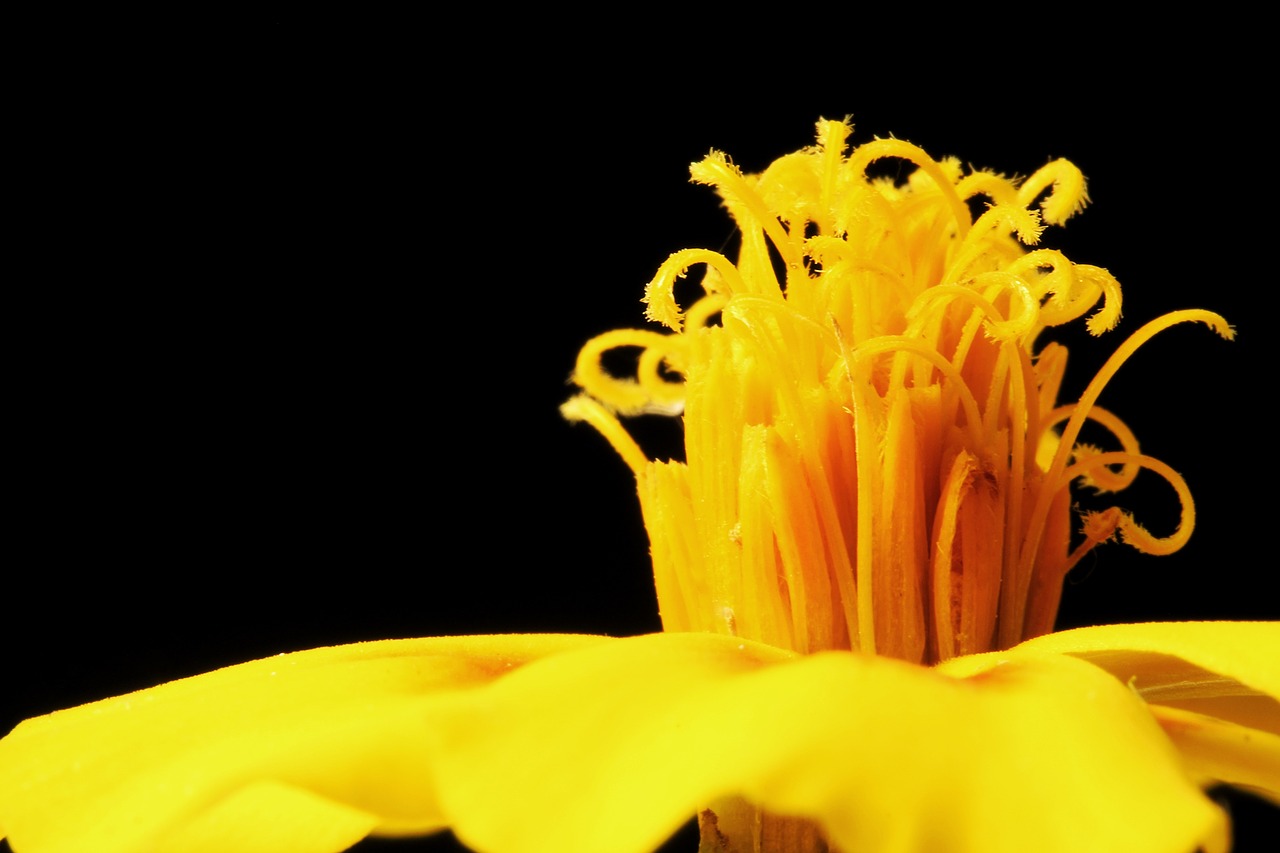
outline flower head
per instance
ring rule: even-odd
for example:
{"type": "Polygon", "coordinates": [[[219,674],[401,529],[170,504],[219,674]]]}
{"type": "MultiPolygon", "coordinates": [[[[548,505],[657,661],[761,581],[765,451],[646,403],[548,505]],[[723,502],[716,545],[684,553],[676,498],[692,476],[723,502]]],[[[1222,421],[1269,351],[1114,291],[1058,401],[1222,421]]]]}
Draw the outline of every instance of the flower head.
{"type": "Polygon", "coordinates": [[[989,171],[965,171],[956,159],[938,160],[900,139],[880,139],[848,150],[848,122],[820,121],[814,146],[780,158],[759,175],[745,175],[717,151],[692,166],[693,179],[717,188],[742,237],[737,260],[700,248],[674,253],[646,289],[647,317],[667,327],[668,334],[639,329],[608,332],[583,347],[573,378],[585,391],[562,410],[599,428],[634,470],[651,543],[657,591],[666,630],[730,633],[797,650],[855,649],[922,663],[1007,647],[1052,629],[1064,576],[1085,552],[1116,534],[1141,551],[1169,554],[1192,534],[1194,506],[1181,476],[1160,461],[1143,455],[1125,423],[1095,403],[1105,383],[1134,350],[1162,328],[1195,319],[1230,337],[1227,322],[1209,311],[1176,311],[1133,333],[1075,403],[1057,403],[1067,352],[1057,343],[1035,348],[1043,330],[1082,318],[1095,336],[1114,327],[1120,316],[1121,288],[1108,272],[1036,246],[1045,224],[1060,225],[1088,202],[1084,178],[1071,162],[1054,160],[1020,183],[989,171]],[[1078,480],[1100,491],[1119,491],[1144,467],[1168,480],[1184,510],[1177,530],[1157,537],[1119,508],[1084,514],[1074,536],[1069,484],[1078,480]],[[624,429],[618,415],[683,413],[686,462],[649,461],[624,429]],[[616,378],[600,366],[604,353],[624,346],[640,350],[635,377],[616,378]],[[675,298],[676,282],[695,264],[705,268],[701,295],[684,311],[675,298]],[[1119,447],[1105,452],[1077,441],[1086,419],[1111,431],[1119,447]],[[913,169],[904,182],[871,177],[869,168],[888,157],[913,169]]]}
{"type": "Polygon", "coordinates": [[[1021,183],[930,157],[900,140],[877,140],[847,152],[848,123],[821,121],[817,144],[748,177],[718,153],[693,166],[695,179],[716,186],[742,232],[737,261],[703,249],[675,253],[646,292],[649,316],[668,329],[612,331],[585,346],[574,374],[583,391],[564,411],[599,428],[636,474],[666,633],[623,639],[574,635],[520,635],[389,640],[280,655],[25,721],[0,741],[0,832],[18,853],[244,850],[329,853],[365,837],[452,830],[482,852],[644,853],[698,812],[705,849],[898,853],[1102,849],[1223,852],[1229,844],[1227,816],[1201,790],[1225,782],[1280,800],[1280,624],[1196,623],[1107,626],[1048,635],[1064,575],[1082,553],[1114,535],[1152,554],[1177,549],[1192,531],[1193,505],[1179,475],[1141,452],[1124,423],[1095,404],[1105,383],[1137,346],[1175,322],[1202,321],[1229,338],[1229,326],[1210,311],[1175,311],[1129,336],[1073,405],[1057,404],[1066,352],[1036,339],[1045,328],[1081,318],[1098,334],[1118,321],[1120,290],[1109,273],[1034,247],[1044,223],[1058,224],[1085,204],[1084,180],[1072,164],[1056,160],[1021,183]],[[1145,467],[1168,480],[1184,510],[1176,531],[1153,536],[1119,508],[1083,515],[1075,532],[1068,486],[1077,479],[1103,492],[1123,489],[1145,467]],[[641,412],[684,413],[686,461],[650,461],[619,420],[641,412]],[[639,348],[636,376],[618,379],[600,367],[607,350],[639,348]],[[689,266],[704,265],[703,295],[682,311],[674,290],[689,266]],[[915,166],[904,183],[868,178],[868,166],[889,157],[915,166]],[[1111,432],[1119,450],[1099,451],[1078,440],[1087,419],[1111,432]]]}

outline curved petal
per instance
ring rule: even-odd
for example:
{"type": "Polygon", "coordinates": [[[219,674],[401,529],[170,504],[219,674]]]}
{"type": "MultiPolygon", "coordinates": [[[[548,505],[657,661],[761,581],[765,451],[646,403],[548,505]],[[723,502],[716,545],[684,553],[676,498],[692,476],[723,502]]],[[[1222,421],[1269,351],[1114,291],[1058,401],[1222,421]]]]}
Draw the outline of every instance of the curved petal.
{"type": "Polygon", "coordinates": [[[433,704],[428,714],[441,808],[461,839],[480,850],[520,853],[544,850],[637,853],[656,847],[699,807],[724,796],[740,795],[769,811],[818,819],[844,851],[1073,851],[1081,849],[1181,850],[1226,848],[1224,817],[1190,780],[1170,742],[1132,691],[1096,667],[1065,656],[1011,661],[964,680],[886,658],[837,652],[787,659],[767,647],[706,634],[666,634],[622,640],[536,662],[482,690],[460,692],[433,704]]]}
{"type": "Polygon", "coordinates": [[[1208,784],[1219,782],[1240,786],[1280,803],[1280,663],[1280,622],[1184,622],[1112,625],[1084,628],[1039,637],[1003,652],[950,661],[939,668],[953,675],[966,675],[982,671],[1003,660],[1068,654],[1089,661],[1133,688],[1150,705],[1152,713],[1181,752],[1190,770],[1208,784]]]}
{"type": "Polygon", "coordinates": [[[145,849],[338,851],[372,831],[391,834],[440,828],[443,823],[428,768],[432,759],[421,735],[423,706],[443,690],[486,682],[533,659],[606,641],[600,637],[513,635],[371,642],[276,656],[25,721],[0,742],[0,825],[18,853],[77,853],[84,850],[126,853],[145,849]]]}
{"type": "Polygon", "coordinates": [[[1207,783],[1220,782],[1244,789],[1280,805],[1280,735],[1228,722],[1218,718],[1167,706],[1153,705],[1150,710],[1180,751],[1189,769],[1207,783]]]}
{"type": "MultiPolygon", "coordinates": [[[[1220,682],[1224,678],[1280,700],[1280,622],[1167,622],[1109,625],[1076,629],[1042,636],[1022,643],[1015,649],[1041,654],[1069,654],[1086,659],[1106,669],[1120,679],[1139,678],[1137,689],[1145,695],[1151,690],[1162,690],[1166,696],[1176,694],[1179,683],[1198,691],[1198,679],[1194,670],[1176,663],[1177,658],[1199,670],[1214,673],[1220,682]],[[1154,665],[1156,655],[1168,656],[1162,667],[1154,665]]],[[[1228,691],[1236,689],[1223,684],[1228,691]]]]}

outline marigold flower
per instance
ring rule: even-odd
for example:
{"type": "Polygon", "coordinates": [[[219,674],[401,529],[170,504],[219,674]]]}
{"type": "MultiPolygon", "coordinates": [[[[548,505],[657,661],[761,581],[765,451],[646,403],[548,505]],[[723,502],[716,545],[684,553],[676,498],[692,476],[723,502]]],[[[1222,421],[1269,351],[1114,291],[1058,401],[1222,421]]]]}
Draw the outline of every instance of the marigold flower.
{"type": "Polygon", "coordinates": [[[1107,626],[1050,634],[1064,573],[1088,550],[1115,536],[1150,554],[1176,550],[1192,532],[1194,505],[1178,473],[1144,454],[1123,422],[1096,404],[1104,385],[1132,352],[1168,325],[1197,320],[1230,338],[1226,321],[1207,310],[1176,311],[1133,332],[1073,405],[1056,403],[1067,356],[1056,343],[1034,349],[1043,329],[1081,318],[1098,334],[1119,320],[1120,289],[1109,273],[1034,247],[1044,223],[1061,223],[1086,203],[1084,177],[1060,160],[1020,182],[933,158],[903,141],[879,139],[848,151],[849,123],[820,121],[817,146],[782,158],[757,177],[742,174],[718,152],[692,167],[695,179],[716,186],[742,232],[738,260],[700,249],[675,253],[647,288],[648,315],[669,331],[615,330],[584,346],[574,376],[583,390],[563,411],[598,428],[635,472],[666,633],[622,639],[561,634],[398,639],[280,655],[29,720],[0,741],[0,832],[18,853],[241,850],[337,852],[368,834],[420,834],[449,827],[476,850],[644,853],[698,812],[705,850],[830,851],[1227,850],[1230,825],[1203,788],[1226,782],[1280,803],[1280,623],[1176,623],[1107,626]],[[1122,490],[1144,468],[1166,479],[1183,508],[1176,531],[1155,536],[1119,508],[1084,514],[1074,534],[1069,485],[1078,480],[1102,492],[1122,490]],[[684,416],[686,461],[650,461],[620,420],[645,411],[684,416]],[[682,310],[675,283],[691,265],[706,266],[701,297],[682,310]],[[889,156],[916,166],[904,184],[868,177],[868,165],[889,156]],[[633,378],[604,371],[601,356],[619,347],[639,350],[633,378]],[[1099,450],[1078,440],[1086,419],[1112,433],[1119,450],[1099,450]]]}

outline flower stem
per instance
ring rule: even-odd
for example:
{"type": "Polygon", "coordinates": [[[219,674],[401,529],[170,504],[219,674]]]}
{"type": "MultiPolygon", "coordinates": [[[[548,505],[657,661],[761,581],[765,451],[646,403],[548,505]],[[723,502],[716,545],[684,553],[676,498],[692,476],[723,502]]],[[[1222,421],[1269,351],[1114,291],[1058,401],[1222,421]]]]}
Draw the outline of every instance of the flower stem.
{"type": "Polygon", "coordinates": [[[700,853],[839,853],[836,849],[830,846],[815,823],[807,819],[780,816],[763,812],[739,798],[725,798],[699,813],[700,853]]]}

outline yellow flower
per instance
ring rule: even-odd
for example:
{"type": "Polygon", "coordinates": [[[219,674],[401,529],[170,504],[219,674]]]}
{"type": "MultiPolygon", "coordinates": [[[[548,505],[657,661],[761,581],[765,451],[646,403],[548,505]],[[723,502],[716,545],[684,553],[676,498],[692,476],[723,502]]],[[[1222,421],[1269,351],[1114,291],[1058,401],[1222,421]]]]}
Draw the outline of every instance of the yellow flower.
{"type": "Polygon", "coordinates": [[[1200,320],[1229,337],[1227,324],[1209,311],[1178,311],[1133,333],[1073,405],[1056,404],[1066,353],[1053,343],[1032,351],[1041,330],[1085,315],[1096,333],[1118,320],[1120,289],[1108,273],[1026,245],[1084,205],[1084,178],[1061,160],[1020,183],[941,160],[894,139],[846,150],[847,123],[821,121],[817,146],[780,159],[759,177],[743,176],[719,153],[694,166],[694,178],[717,186],[742,234],[737,262],[701,249],[674,254],[648,288],[649,313],[672,333],[623,329],[584,347],[575,375],[584,391],[565,411],[598,427],[636,473],[666,634],[622,639],[568,635],[511,635],[384,641],[277,656],[26,721],[0,742],[0,831],[18,853],[163,850],[338,851],[371,833],[400,836],[449,828],[480,851],[647,851],[698,812],[705,850],[892,851],[1226,850],[1228,820],[1202,788],[1227,782],[1280,802],[1280,623],[1190,623],[1106,626],[1049,635],[1064,574],[1082,554],[1113,535],[1154,554],[1179,548],[1194,524],[1190,495],[1174,470],[1140,453],[1133,435],[1095,401],[1110,376],[1136,347],[1170,324],[1200,320]],[[1176,532],[1155,537],[1118,508],[1088,513],[1074,534],[1068,485],[1078,479],[1103,492],[1124,488],[1142,468],[1168,479],[1184,510],[1176,532]],[[643,412],[684,413],[686,462],[649,461],[618,418],[643,412]],[[706,265],[702,297],[681,312],[675,282],[691,264],[706,265]],[[635,378],[617,378],[601,369],[601,355],[618,347],[639,349],[635,378]],[[867,179],[868,165],[888,156],[916,165],[905,184],[867,179]],[[1101,451],[1078,440],[1086,420],[1112,432],[1120,449],[1101,451]]]}

